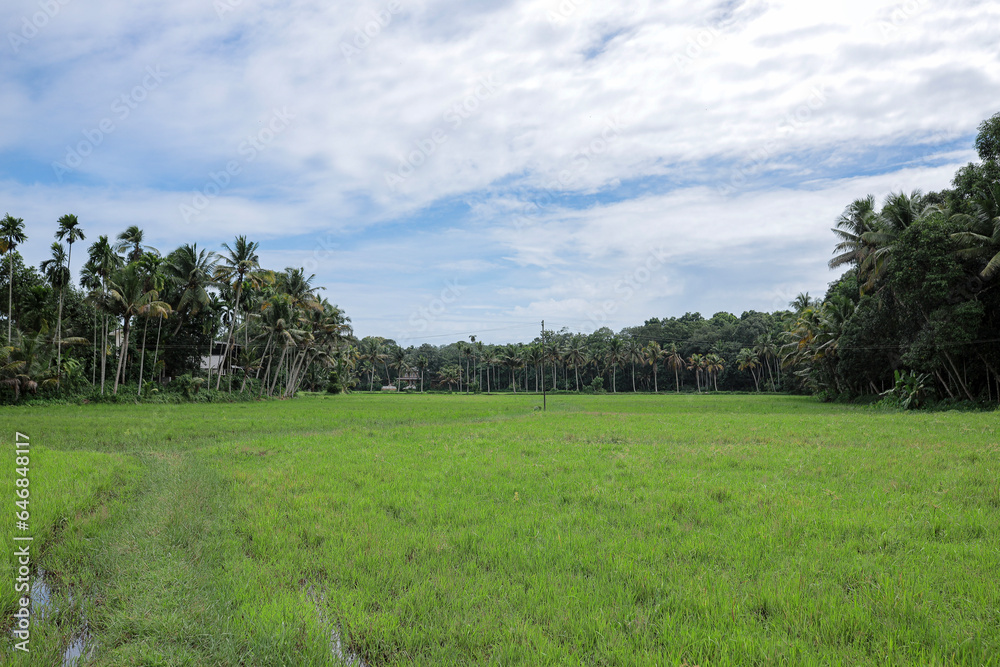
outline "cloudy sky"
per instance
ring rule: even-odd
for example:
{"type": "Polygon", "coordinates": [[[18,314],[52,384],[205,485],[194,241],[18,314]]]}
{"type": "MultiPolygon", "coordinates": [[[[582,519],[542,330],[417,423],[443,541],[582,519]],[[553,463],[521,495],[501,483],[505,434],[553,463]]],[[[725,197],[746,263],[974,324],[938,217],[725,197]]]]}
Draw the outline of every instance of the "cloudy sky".
{"type": "Polygon", "coordinates": [[[801,290],[820,295],[835,275],[825,268],[834,242],[828,228],[856,196],[946,187],[956,167],[976,158],[972,145],[978,123],[1000,110],[1000,4],[938,0],[805,2],[716,2],[545,0],[335,2],[330,0],[100,0],[5,0],[0,9],[0,210],[25,219],[29,241],[21,250],[31,264],[46,258],[60,214],[76,213],[90,241],[137,223],[161,252],[188,241],[214,249],[241,233],[259,242],[266,267],[305,266],[352,319],[357,333],[441,344],[473,334],[494,342],[531,339],[543,317],[549,327],[588,331],[604,324],[616,329],[656,316],[780,309],[801,290]]]}

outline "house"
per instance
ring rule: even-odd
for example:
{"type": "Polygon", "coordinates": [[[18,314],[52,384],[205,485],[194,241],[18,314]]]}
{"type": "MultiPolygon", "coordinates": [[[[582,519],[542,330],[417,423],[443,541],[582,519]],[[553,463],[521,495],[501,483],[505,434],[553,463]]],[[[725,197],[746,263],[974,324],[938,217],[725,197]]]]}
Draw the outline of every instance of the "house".
{"type": "MultiPolygon", "coordinates": [[[[214,340],[212,346],[211,355],[201,355],[200,370],[207,372],[211,367],[212,373],[220,373],[224,375],[228,374],[228,370],[227,365],[223,363],[225,356],[227,341],[214,340]]],[[[234,359],[239,355],[242,347],[234,342],[232,353],[234,359]]],[[[233,365],[233,371],[242,369],[239,366],[233,365]]]]}
{"type": "Polygon", "coordinates": [[[416,383],[420,382],[420,375],[413,370],[409,370],[404,374],[400,375],[397,379],[397,383],[408,383],[401,389],[408,390],[414,390],[418,388],[416,383]]]}

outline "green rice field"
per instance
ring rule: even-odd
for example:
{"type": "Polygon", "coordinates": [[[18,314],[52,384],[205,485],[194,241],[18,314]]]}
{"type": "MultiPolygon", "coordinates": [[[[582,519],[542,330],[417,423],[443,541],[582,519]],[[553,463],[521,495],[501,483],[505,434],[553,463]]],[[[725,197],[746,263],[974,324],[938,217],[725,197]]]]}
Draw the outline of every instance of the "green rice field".
{"type": "Polygon", "coordinates": [[[29,655],[5,643],[0,664],[60,665],[68,647],[81,647],[78,665],[645,665],[1000,665],[1000,442],[998,413],[886,412],[783,396],[717,395],[551,395],[545,413],[538,395],[354,395],[241,404],[105,405],[4,408],[0,415],[7,452],[0,476],[6,511],[0,522],[0,603],[10,629],[19,600],[14,536],[31,535],[33,576],[52,591],[32,621],[29,655]],[[15,432],[30,437],[30,530],[15,527],[15,432]]]}

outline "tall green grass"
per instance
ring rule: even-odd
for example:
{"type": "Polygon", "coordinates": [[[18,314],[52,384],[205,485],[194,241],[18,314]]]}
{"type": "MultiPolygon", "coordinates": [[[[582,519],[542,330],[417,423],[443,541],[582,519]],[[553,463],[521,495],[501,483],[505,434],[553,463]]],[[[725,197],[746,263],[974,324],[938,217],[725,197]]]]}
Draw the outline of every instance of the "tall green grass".
{"type": "Polygon", "coordinates": [[[51,560],[90,600],[86,614],[100,646],[92,664],[334,664],[328,640],[332,629],[371,664],[996,664],[1000,649],[1000,464],[995,413],[883,413],[789,397],[725,396],[558,396],[545,414],[534,410],[539,396],[350,396],[248,405],[85,406],[4,413],[57,455],[106,457],[129,467],[135,490],[91,525],[91,550],[72,560],[60,534],[52,538],[51,560]]]}

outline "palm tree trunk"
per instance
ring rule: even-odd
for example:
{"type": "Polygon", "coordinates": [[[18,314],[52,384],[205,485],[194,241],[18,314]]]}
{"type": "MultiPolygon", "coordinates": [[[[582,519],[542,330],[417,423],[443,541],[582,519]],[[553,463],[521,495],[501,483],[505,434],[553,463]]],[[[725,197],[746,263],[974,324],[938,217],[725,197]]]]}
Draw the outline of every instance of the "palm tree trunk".
{"type": "MultiPolygon", "coordinates": [[[[57,322],[57,389],[61,388],[61,377],[62,373],[61,362],[61,326],[63,303],[63,297],[66,285],[62,285],[60,289],[60,295],[57,322]]],[[[71,264],[72,242],[70,242],[67,260],[67,271],[69,275],[68,281],[71,282],[71,277],[70,268],[71,264]]],[[[69,237],[72,241],[72,236],[69,237]]]]}
{"type": "Polygon", "coordinates": [[[119,376],[123,380],[124,363],[128,348],[130,329],[130,316],[126,315],[123,328],[123,343],[122,350],[119,357],[119,362],[114,383],[113,394],[116,395],[119,384],[119,376]]]}
{"type": "Polygon", "coordinates": [[[275,372],[272,382],[268,391],[268,397],[271,397],[274,389],[277,383],[278,378],[285,358],[288,345],[284,346],[283,345],[282,354],[279,360],[279,364],[275,372]]]}
{"type": "MultiPolygon", "coordinates": [[[[155,373],[156,366],[158,355],[158,348],[160,340],[160,334],[162,327],[163,315],[159,315],[158,329],[156,343],[154,348],[153,371],[155,373]]],[[[154,375],[151,373],[151,382],[154,378],[154,375]]]]}
{"type": "Polygon", "coordinates": [[[654,393],[658,393],[657,372],[657,368],[656,364],[653,364],[654,380],[654,393]]]}
{"type": "Polygon", "coordinates": [[[576,390],[578,394],[580,390],[578,366],[575,362],[574,364],[574,368],[576,381],[576,390]]]}
{"type": "Polygon", "coordinates": [[[302,351],[297,361],[293,361],[286,386],[284,395],[290,396],[289,389],[296,384],[300,376],[308,351],[308,349],[302,351]]]}
{"type": "Polygon", "coordinates": [[[142,393],[143,374],[144,364],[145,346],[146,342],[148,325],[148,315],[144,320],[144,325],[142,343],[142,348],[140,366],[138,386],[137,396],[141,397],[142,393]]]}
{"type": "Polygon", "coordinates": [[[57,321],[56,343],[57,347],[57,389],[59,389],[61,385],[61,324],[63,300],[64,285],[60,290],[60,294],[57,321]]]}
{"type": "Polygon", "coordinates": [[[8,314],[7,321],[8,325],[7,338],[7,343],[10,347],[12,344],[12,295],[13,273],[13,247],[8,249],[9,265],[8,306],[8,314]]]}
{"type": "Polygon", "coordinates": [[[948,385],[937,370],[934,370],[935,374],[941,384],[952,399],[956,398],[948,385]]]}
{"type": "Polygon", "coordinates": [[[631,365],[631,370],[633,389],[633,393],[636,393],[635,376],[635,365],[634,361],[631,365]]]}
{"type": "Polygon", "coordinates": [[[98,334],[97,323],[96,310],[95,308],[94,321],[94,351],[92,367],[92,388],[96,383],[97,357],[97,342],[98,334]]]}
{"type": "MultiPolygon", "coordinates": [[[[229,332],[227,336],[227,344],[222,363],[229,358],[232,346],[239,305],[242,286],[242,281],[241,281],[236,291],[235,300],[235,304],[232,316],[232,320],[229,332]]],[[[221,382],[221,375],[220,373],[217,383],[216,390],[219,390],[221,382]]],[[[231,379],[229,389],[231,394],[231,379]]]]}
{"type": "Polygon", "coordinates": [[[103,322],[102,325],[101,353],[101,394],[103,395],[105,391],[106,365],[107,345],[107,339],[108,335],[107,328],[107,314],[103,312],[102,317],[103,322]]]}
{"type": "MultiPolygon", "coordinates": [[[[264,377],[261,383],[260,394],[258,395],[262,397],[267,386],[270,370],[272,358],[268,356],[268,351],[273,335],[273,331],[272,331],[267,342],[264,353],[261,360],[263,366],[263,358],[267,356],[268,361],[264,377]]],[[[258,375],[260,370],[258,369],[258,375]]]]}
{"type": "Polygon", "coordinates": [[[214,349],[214,336],[210,336],[208,355],[207,372],[207,377],[206,390],[211,389],[212,361],[212,353],[214,349]]]}
{"type": "Polygon", "coordinates": [[[962,388],[969,400],[974,402],[975,400],[969,391],[966,385],[962,380],[961,376],[958,371],[956,366],[950,356],[946,351],[942,350],[942,352],[954,371],[955,376],[959,386],[962,388]]]}
{"type": "MultiPolygon", "coordinates": [[[[263,365],[263,360],[268,354],[269,349],[273,336],[273,331],[271,331],[268,339],[266,343],[264,351],[262,355],[261,364],[258,368],[257,372],[255,375],[255,379],[259,379],[259,374],[261,369],[263,365]]],[[[268,371],[270,367],[270,360],[269,358],[268,371]]],[[[265,372],[265,382],[267,375],[265,372]]]]}

